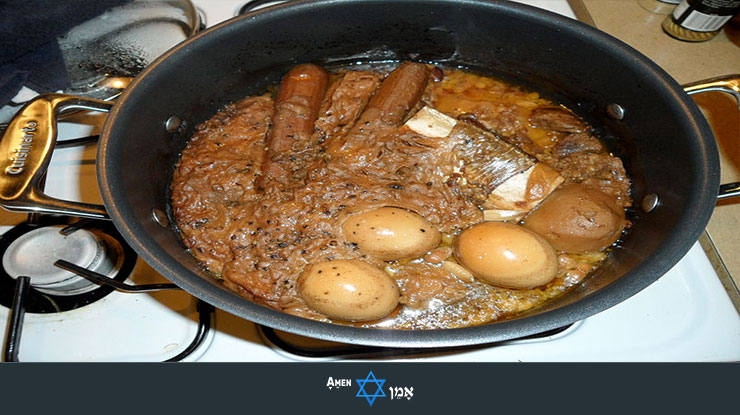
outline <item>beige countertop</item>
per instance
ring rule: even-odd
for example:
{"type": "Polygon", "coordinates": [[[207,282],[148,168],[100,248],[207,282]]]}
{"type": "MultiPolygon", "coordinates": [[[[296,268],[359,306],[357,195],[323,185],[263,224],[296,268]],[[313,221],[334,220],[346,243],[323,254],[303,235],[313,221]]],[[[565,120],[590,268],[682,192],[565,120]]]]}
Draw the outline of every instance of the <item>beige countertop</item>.
{"type": "MultiPolygon", "coordinates": [[[[661,22],[667,15],[647,10],[646,5],[661,5],[655,0],[576,0],[570,2],[580,20],[587,22],[630,45],[651,59],[682,84],[722,75],[740,74],[740,18],[736,18],[729,24],[712,40],[696,43],[683,42],[670,37],[661,30],[661,22]]],[[[719,92],[713,92],[693,96],[713,128],[720,150],[722,183],[740,181],[740,113],[736,102],[731,95],[719,92]]],[[[740,197],[726,200],[718,204],[707,228],[709,235],[734,281],[736,286],[740,286],[740,197]]]]}

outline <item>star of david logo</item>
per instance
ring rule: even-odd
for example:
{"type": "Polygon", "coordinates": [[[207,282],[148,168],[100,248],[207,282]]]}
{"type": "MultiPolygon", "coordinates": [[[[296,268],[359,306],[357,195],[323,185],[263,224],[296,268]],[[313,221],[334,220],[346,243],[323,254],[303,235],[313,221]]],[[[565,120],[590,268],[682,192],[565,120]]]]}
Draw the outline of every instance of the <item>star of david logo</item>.
{"type": "Polygon", "coordinates": [[[386,379],[376,379],[372,371],[371,370],[365,379],[355,379],[359,386],[359,390],[355,397],[365,397],[371,407],[377,397],[385,397],[386,395],[382,389],[386,379]],[[368,394],[365,388],[366,384],[376,384],[376,391],[372,394],[368,394]]]}

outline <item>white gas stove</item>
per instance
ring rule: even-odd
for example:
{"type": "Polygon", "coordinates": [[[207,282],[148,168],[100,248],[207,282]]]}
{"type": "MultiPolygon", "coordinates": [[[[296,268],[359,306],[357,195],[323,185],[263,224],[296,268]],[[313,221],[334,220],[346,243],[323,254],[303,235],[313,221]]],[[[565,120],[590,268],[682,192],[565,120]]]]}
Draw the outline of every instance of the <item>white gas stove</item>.
{"type": "MultiPolygon", "coordinates": [[[[698,242],[671,271],[640,293],[610,309],[577,323],[559,332],[534,339],[512,341],[494,346],[420,355],[383,354],[383,360],[465,362],[530,361],[740,361],[740,316],[698,242]]],[[[18,352],[19,361],[126,361],[149,362],[164,361],[179,355],[184,361],[211,361],[281,362],[307,360],[349,360],[354,358],[320,357],[302,357],[275,346],[257,325],[219,310],[203,313],[203,324],[199,325],[198,300],[181,291],[162,291],[150,293],[130,293],[115,291],[101,299],[79,308],[55,313],[26,312],[18,352]],[[198,344],[190,351],[190,344],[198,344]]],[[[92,203],[100,203],[94,165],[95,147],[59,148],[55,153],[47,176],[46,191],[53,196],[92,203]]],[[[195,0],[209,27],[234,16],[246,0],[195,0]]],[[[96,134],[104,118],[103,114],[81,114],[60,125],[60,139],[96,134]]],[[[125,283],[134,284],[167,283],[164,279],[139,259],[125,283]]],[[[575,18],[566,0],[532,0],[522,2],[575,18]]],[[[6,232],[26,220],[26,215],[3,211],[0,215],[0,231],[6,232]]],[[[9,326],[9,305],[0,305],[0,328],[4,334],[9,326]]],[[[305,340],[309,346],[315,346],[318,342],[305,340]]],[[[305,339],[292,339],[299,344],[305,339]]]]}

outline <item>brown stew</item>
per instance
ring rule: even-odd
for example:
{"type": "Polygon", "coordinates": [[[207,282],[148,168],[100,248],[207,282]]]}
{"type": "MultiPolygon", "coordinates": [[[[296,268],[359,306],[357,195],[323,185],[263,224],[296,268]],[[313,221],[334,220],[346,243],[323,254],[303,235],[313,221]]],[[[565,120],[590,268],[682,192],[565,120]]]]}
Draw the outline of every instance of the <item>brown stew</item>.
{"type": "Polygon", "coordinates": [[[196,128],[176,167],[171,188],[171,207],[184,244],[200,263],[229,288],[252,301],[299,316],[342,324],[409,329],[448,328],[482,324],[533,308],[575,286],[603,262],[609,248],[625,228],[624,209],[630,205],[630,183],[620,160],[607,152],[590,127],[568,109],[522,87],[463,70],[407,62],[394,69],[335,70],[330,73],[313,65],[299,65],[286,75],[276,92],[247,98],[227,106],[196,128]],[[489,240],[488,235],[501,239],[507,232],[525,242],[524,259],[532,268],[523,275],[495,262],[513,255],[505,245],[493,260],[489,240]],[[504,221],[509,225],[477,226],[504,221]]]}

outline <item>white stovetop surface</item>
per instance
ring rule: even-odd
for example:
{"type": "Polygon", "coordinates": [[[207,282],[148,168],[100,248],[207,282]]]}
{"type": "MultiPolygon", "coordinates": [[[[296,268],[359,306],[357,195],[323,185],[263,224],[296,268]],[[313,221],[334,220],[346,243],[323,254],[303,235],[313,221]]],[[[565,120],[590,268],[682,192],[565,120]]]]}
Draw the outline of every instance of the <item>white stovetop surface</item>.
{"type": "MultiPolygon", "coordinates": [[[[740,361],[740,318],[698,242],[671,271],[640,293],[612,308],[575,324],[562,333],[543,339],[513,342],[495,347],[443,355],[398,359],[406,361],[740,361]]],[[[115,292],[100,301],[79,309],[52,315],[26,314],[19,356],[20,361],[161,361],[176,355],[188,345],[196,331],[197,319],[194,298],[182,292],[163,292],[148,294],[130,294],[115,292]]],[[[265,362],[306,360],[279,352],[264,342],[256,325],[217,309],[212,330],[201,347],[186,360],[265,362]]],[[[48,176],[46,190],[54,196],[99,203],[94,166],[95,148],[59,150],[55,153],[48,176]]],[[[245,0],[194,0],[195,4],[206,13],[209,26],[232,16],[245,0]]],[[[139,284],[165,281],[140,260],[129,282],[139,284]]],[[[536,0],[523,2],[574,17],[566,0],[536,0]]],[[[85,135],[98,128],[69,123],[61,126],[60,137],[85,135]]],[[[24,219],[24,215],[0,211],[0,233],[24,219]]],[[[0,306],[0,329],[4,334],[7,323],[8,310],[0,306]]],[[[99,125],[102,116],[82,116],[79,121],[99,125]]]]}

